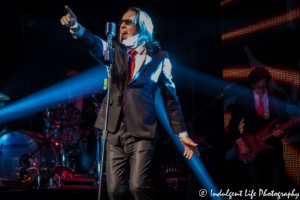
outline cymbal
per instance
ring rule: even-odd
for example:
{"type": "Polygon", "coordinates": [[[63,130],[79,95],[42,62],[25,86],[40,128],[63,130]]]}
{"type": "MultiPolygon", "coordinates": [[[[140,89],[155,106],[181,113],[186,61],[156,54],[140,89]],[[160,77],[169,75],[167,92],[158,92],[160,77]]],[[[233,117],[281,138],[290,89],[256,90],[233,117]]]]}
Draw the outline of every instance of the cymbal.
{"type": "Polygon", "coordinates": [[[5,95],[0,93],[0,101],[9,101],[10,99],[11,98],[5,95]]]}

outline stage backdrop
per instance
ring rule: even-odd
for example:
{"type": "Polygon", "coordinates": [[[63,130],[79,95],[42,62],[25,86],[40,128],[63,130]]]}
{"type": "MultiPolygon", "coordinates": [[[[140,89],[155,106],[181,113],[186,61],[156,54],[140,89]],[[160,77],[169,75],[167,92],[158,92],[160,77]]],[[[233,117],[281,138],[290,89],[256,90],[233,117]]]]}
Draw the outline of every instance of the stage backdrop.
{"type": "MultiPolygon", "coordinates": [[[[257,66],[264,66],[269,70],[273,78],[270,83],[270,87],[285,93],[287,100],[287,108],[289,120],[300,115],[300,53],[299,49],[300,45],[300,5],[299,1],[293,0],[246,0],[240,1],[236,0],[228,1],[221,1],[221,10],[223,53],[223,79],[245,86],[249,86],[248,81],[248,75],[253,68],[257,66]]],[[[234,143],[228,136],[228,126],[231,115],[231,108],[235,101],[236,96],[238,92],[229,92],[230,94],[224,101],[224,124],[226,135],[227,185],[230,188],[246,188],[248,185],[248,176],[246,173],[246,166],[240,161],[235,159],[234,150],[234,143]]],[[[289,188],[300,188],[300,136],[299,132],[300,128],[300,123],[298,123],[287,130],[285,135],[282,140],[284,147],[285,172],[286,184],[289,188]]],[[[241,120],[240,129],[242,133],[243,124],[241,120]]]]}

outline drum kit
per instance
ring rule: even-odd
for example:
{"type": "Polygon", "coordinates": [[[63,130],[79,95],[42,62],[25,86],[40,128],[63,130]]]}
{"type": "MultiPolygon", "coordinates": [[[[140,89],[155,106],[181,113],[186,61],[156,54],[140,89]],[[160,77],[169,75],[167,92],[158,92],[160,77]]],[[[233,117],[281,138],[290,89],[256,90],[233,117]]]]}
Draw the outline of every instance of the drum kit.
{"type": "MultiPolygon", "coordinates": [[[[62,186],[61,181],[64,177],[69,179],[75,177],[86,178],[91,176],[76,175],[75,170],[75,158],[82,152],[87,149],[87,140],[81,129],[80,131],[81,114],[80,110],[75,107],[73,103],[68,103],[63,105],[57,105],[47,109],[44,113],[45,128],[42,134],[23,130],[15,131],[3,129],[0,133],[0,187],[21,188],[39,188],[43,187],[47,188],[58,187],[62,186]]],[[[5,103],[11,99],[7,96],[0,93],[0,109],[5,106],[5,103]]],[[[100,105],[98,100],[95,104],[97,106],[96,113],[100,105]]],[[[97,181],[94,175],[92,182],[97,181]]]]}
{"type": "MultiPolygon", "coordinates": [[[[10,130],[4,127],[0,134],[0,187],[7,187],[11,189],[38,188],[52,188],[56,189],[61,188],[65,189],[70,188],[90,189],[97,188],[100,181],[100,168],[101,148],[103,143],[101,130],[95,130],[95,139],[97,139],[97,153],[95,162],[85,174],[76,174],[76,158],[87,149],[87,137],[80,128],[81,120],[81,111],[75,107],[73,99],[70,99],[70,103],[64,104],[59,104],[47,109],[44,113],[44,117],[45,127],[42,133],[38,133],[25,130],[10,130]]],[[[161,166],[160,177],[171,178],[184,176],[183,172],[182,165],[174,163],[168,163],[161,166]]],[[[91,113],[98,115],[101,104],[92,93],[95,110],[91,113]]],[[[0,93],[0,112],[2,107],[5,107],[5,103],[11,99],[7,96],[0,93]]]]}

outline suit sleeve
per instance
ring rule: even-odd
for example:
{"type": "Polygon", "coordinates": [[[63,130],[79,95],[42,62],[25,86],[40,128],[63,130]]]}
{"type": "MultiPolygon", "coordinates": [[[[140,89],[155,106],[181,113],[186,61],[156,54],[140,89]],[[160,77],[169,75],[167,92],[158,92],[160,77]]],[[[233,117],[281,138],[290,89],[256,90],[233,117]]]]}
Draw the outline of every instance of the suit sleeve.
{"type": "Polygon", "coordinates": [[[281,93],[278,99],[278,102],[280,111],[281,119],[279,120],[282,120],[282,123],[286,122],[288,119],[288,115],[286,107],[286,96],[282,93],[281,93]]]}
{"type": "Polygon", "coordinates": [[[84,34],[82,36],[78,37],[77,41],[86,49],[91,53],[91,55],[101,63],[102,63],[101,60],[102,60],[104,55],[104,51],[106,50],[106,42],[97,36],[85,29],[84,32],[84,34]]]}
{"type": "Polygon", "coordinates": [[[243,136],[240,132],[238,127],[242,118],[244,117],[243,100],[241,96],[238,96],[236,99],[235,105],[232,112],[231,117],[228,128],[229,130],[229,136],[233,138],[235,142],[240,138],[243,138],[243,136]]]}
{"type": "Polygon", "coordinates": [[[163,61],[162,66],[162,73],[161,73],[158,81],[159,85],[161,88],[161,92],[164,103],[171,127],[174,134],[178,135],[178,134],[186,131],[187,130],[185,124],[183,116],[181,110],[181,105],[178,100],[178,98],[176,94],[175,85],[172,81],[172,77],[171,70],[172,67],[168,56],[168,53],[166,57],[163,61]]]}

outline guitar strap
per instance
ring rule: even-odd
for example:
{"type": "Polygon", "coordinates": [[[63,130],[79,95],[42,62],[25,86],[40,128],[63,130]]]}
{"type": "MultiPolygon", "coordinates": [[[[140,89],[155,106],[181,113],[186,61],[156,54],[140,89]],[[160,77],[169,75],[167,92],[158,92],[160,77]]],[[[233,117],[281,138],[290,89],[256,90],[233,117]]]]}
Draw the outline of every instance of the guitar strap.
{"type": "Polygon", "coordinates": [[[272,99],[276,112],[279,118],[281,119],[280,110],[278,104],[277,98],[275,96],[275,92],[273,90],[269,90],[270,94],[270,96],[272,99]]]}

